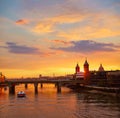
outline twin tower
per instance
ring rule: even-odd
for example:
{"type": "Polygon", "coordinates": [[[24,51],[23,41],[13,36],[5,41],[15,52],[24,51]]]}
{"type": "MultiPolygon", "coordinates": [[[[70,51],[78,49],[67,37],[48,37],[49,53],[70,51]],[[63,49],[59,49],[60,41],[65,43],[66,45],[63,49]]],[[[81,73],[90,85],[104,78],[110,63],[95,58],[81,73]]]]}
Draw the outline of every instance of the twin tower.
{"type": "Polygon", "coordinates": [[[83,64],[84,70],[84,72],[80,72],[80,68],[78,64],[77,64],[75,68],[75,72],[76,78],[80,78],[84,77],[85,78],[89,73],[89,65],[87,61],[87,60],[86,58],[84,65],[83,64]]]}

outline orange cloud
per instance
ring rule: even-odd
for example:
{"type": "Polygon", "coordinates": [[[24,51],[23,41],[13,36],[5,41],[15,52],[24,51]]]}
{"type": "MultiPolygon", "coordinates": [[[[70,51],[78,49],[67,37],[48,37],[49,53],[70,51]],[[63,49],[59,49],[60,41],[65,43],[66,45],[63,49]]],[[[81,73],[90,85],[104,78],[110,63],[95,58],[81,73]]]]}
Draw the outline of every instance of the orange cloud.
{"type": "Polygon", "coordinates": [[[86,25],[82,26],[83,27],[79,26],[72,29],[66,30],[65,31],[63,30],[58,32],[57,36],[60,37],[70,40],[76,40],[85,39],[85,40],[87,39],[102,38],[114,36],[119,36],[120,34],[120,24],[118,18],[118,17],[111,16],[110,18],[113,20],[109,20],[106,18],[102,19],[102,22],[99,17],[99,19],[95,19],[86,25]]]}
{"type": "Polygon", "coordinates": [[[98,38],[103,38],[113,36],[119,36],[120,35],[120,31],[114,31],[114,32],[109,29],[103,29],[105,28],[101,29],[97,29],[95,32],[91,27],[91,31],[86,30],[88,29],[84,30],[81,31],[81,29],[77,31],[78,30],[72,30],[67,32],[63,32],[63,31],[58,33],[58,36],[69,40],[76,40],[85,39],[83,40],[98,38]]]}
{"type": "Polygon", "coordinates": [[[25,19],[20,19],[16,21],[16,24],[22,25],[30,23],[29,22],[29,21],[25,19]]]}
{"type": "Polygon", "coordinates": [[[69,14],[65,14],[59,15],[52,17],[44,19],[37,24],[36,25],[33,29],[32,31],[38,33],[43,34],[53,32],[57,29],[57,25],[59,24],[63,24],[72,23],[81,22],[86,16],[86,14],[84,15],[76,13],[73,13],[69,14]]]}
{"type": "Polygon", "coordinates": [[[47,33],[53,32],[54,30],[53,26],[54,28],[54,23],[52,23],[48,21],[42,21],[40,22],[36,25],[32,31],[38,33],[42,34],[47,33]]]}
{"type": "Polygon", "coordinates": [[[83,14],[73,13],[75,14],[70,13],[72,14],[67,14],[59,15],[49,19],[50,21],[61,24],[64,23],[74,23],[82,21],[87,15],[88,14],[81,15],[83,14]]]}
{"type": "Polygon", "coordinates": [[[52,17],[44,19],[37,24],[33,29],[34,32],[42,34],[54,32],[56,31],[58,37],[62,37],[70,40],[76,39],[74,40],[84,39],[97,38],[101,38],[113,36],[117,36],[120,35],[120,29],[119,16],[117,16],[113,14],[111,14],[106,11],[107,12],[102,12],[98,14],[99,13],[92,13],[86,12],[88,13],[76,12],[77,13],[72,12],[67,14],[62,14],[52,17]],[[59,27],[62,24],[72,24],[73,23],[78,23],[78,26],[75,26],[73,29],[72,26],[68,29],[60,30],[59,27]],[[84,24],[83,23],[81,27],[81,23],[83,20],[84,24]]]}

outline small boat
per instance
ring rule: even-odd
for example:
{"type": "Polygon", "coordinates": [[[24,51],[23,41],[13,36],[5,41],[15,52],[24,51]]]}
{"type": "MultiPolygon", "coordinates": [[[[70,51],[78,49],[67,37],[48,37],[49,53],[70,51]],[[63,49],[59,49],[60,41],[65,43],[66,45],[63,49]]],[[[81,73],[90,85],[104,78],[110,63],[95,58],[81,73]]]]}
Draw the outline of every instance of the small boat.
{"type": "Polygon", "coordinates": [[[17,97],[26,97],[26,95],[24,91],[20,91],[17,93],[17,97]]]}

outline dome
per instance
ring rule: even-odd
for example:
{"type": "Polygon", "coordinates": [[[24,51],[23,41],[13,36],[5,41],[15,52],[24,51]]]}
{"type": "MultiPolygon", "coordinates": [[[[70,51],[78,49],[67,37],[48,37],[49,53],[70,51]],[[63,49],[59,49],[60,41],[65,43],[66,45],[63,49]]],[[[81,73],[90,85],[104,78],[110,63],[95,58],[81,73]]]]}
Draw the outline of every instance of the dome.
{"type": "Polygon", "coordinates": [[[98,70],[99,71],[104,71],[104,69],[101,63],[100,66],[98,70]]]}

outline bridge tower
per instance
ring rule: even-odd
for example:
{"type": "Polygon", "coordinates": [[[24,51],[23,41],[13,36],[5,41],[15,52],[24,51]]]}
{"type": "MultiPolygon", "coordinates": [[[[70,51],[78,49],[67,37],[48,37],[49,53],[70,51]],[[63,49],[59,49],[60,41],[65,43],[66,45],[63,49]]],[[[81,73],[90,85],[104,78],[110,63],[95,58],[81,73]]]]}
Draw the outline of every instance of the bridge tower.
{"type": "Polygon", "coordinates": [[[84,72],[85,74],[89,73],[89,65],[87,61],[87,60],[86,58],[84,65],[84,72]]]}
{"type": "Polygon", "coordinates": [[[78,62],[75,69],[75,73],[79,73],[80,72],[80,68],[78,64],[78,62]]]}
{"type": "Polygon", "coordinates": [[[80,72],[80,68],[78,64],[78,62],[75,68],[75,72],[74,77],[76,79],[83,79],[84,77],[84,76],[83,72],[80,72]]]}
{"type": "Polygon", "coordinates": [[[2,73],[1,71],[0,73],[0,82],[5,82],[5,77],[2,73]]]}
{"type": "Polygon", "coordinates": [[[83,66],[84,66],[84,74],[85,84],[89,84],[90,73],[89,72],[89,65],[87,61],[87,59],[86,59],[83,66]]]}

